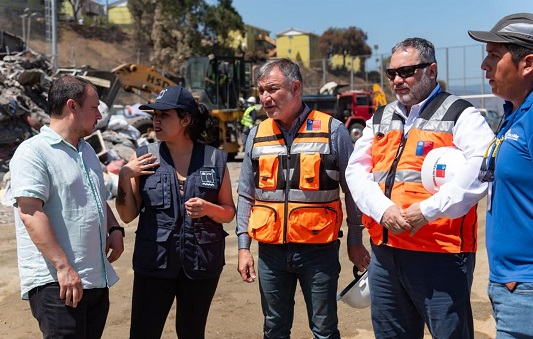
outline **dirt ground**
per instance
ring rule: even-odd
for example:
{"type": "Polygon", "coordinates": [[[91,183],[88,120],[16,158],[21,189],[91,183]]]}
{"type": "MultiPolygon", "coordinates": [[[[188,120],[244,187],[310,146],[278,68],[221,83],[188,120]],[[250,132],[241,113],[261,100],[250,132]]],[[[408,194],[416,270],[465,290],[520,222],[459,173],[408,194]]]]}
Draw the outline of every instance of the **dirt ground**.
{"type": "MultiPolygon", "coordinates": [[[[250,284],[242,282],[237,271],[237,239],[234,232],[235,220],[224,227],[230,235],[226,241],[226,265],[213,301],[207,325],[206,338],[232,338],[245,339],[262,338],[262,316],[257,282],[250,284]]],[[[0,206],[0,338],[13,339],[31,339],[40,337],[40,332],[36,321],[31,314],[28,301],[21,301],[17,266],[15,233],[12,208],[0,206]]],[[[129,321],[133,272],[131,268],[131,262],[136,222],[125,225],[127,234],[125,241],[126,250],[114,266],[121,280],[110,289],[111,306],[103,338],[127,338],[129,331],[129,321]]],[[[488,270],[485,246],[485,201],[481,201],[479,208],[480,225],[479,232],[479,249],[472,292],[472,301],[474,316],[475,338],[495,338],[494,322],[491,313],[491,307],[486,294],[488,270]]],[[[343,338],[373,338],[370,318],[370,309],[357,310],[339,301],[338,313],[340,330],[343,338]]],[[[294,324],[292,330],[292,338],[313,338],[307,323],[305,307],[301,293],[297,290],[294,324]]],[[[346,254],[345,240],[341,247],[341,261],[343,269],[339,283],[339,292],[352,280],[351,265],[346,254]]],[[[166,323],[163,338],[175,338],[174,321],[176,317],[172,309],[166,323]]],[[[240,164],[238,161],[229,164],[233,184],[235,201],[240,164]]],[[[365,230],[365,245],[369,241],[365,230]]],[[[257,247],[254,243],[252,250],[257,252],[257,247]]],[[[114,200],[109,203],[114,207],[114,200]]]]}

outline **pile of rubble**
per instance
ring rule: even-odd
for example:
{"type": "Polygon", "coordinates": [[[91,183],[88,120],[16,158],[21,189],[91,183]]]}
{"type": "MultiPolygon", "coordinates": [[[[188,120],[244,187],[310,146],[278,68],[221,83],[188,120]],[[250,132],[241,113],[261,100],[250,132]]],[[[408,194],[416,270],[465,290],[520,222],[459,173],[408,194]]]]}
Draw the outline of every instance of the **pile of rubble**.
{"type": "MultiPolygon", "coordinates": [[[[6,199],[5,195],[9,181],[9,162],[18,146],[21,142],[38,133],[41,127],[48,124],[50,120],[46,98],[51,83],[60,73],[53,74],[51,65],[45,56],[30,50],[16,54],[6,55],[0,63],[0,183],[0,187],[5,194],[0,193],[3,203],[6,199]]],[[[146,139],[141,136],[140,132],[128,123],[126,117],[119,115],[110,115],[107,105],[101,102],[101,110],[103,118],[99,123],[95,132],[86,138],[96,151],[102,163],[111,197],[116,193],[117,174],[120,169],[131,156],[137,147],[147,143],[146,139]]]]}

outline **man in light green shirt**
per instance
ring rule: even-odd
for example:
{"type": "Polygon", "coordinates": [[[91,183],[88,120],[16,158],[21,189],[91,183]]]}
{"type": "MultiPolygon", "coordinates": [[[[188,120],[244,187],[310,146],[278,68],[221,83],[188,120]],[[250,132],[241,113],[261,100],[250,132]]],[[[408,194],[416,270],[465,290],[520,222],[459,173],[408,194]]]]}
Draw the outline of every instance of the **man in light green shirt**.
{"type": "Polygon", "coordinates": [[[110,263],[119,258],[124,249],[123,232],[105,200],[106,194],[101,166],[97,156],[91,147],[83,138],[91,133],[100,117],[98,94],[93,86],[84,80],[71,76],[65,76],[53,82],[48,97],[51,118],[50,127],[43,127],[40,134],[25,141],[17,149],[10,164],[15,212],[18,260],[22,299],[29,299],[32,313],[38,321],[44,338],[54,333],[63,337],[101,338],[109,308],[108,288],[117,282],[118,278],[110,263]]]}

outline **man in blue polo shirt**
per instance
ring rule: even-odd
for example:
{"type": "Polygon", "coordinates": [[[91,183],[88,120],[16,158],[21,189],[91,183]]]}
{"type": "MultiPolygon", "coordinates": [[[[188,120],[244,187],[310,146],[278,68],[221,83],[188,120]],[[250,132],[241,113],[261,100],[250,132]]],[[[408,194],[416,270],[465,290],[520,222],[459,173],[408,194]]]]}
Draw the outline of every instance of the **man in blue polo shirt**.
{"type": "Polygon", "coordinates": [[[475,40],[487,43],[486,47],[487,55],[480,67],[485,71],[494,95],[506,100],[504,120],[499,131],[481,168],[480,179],[491,183],[487,203],[486,240],[490,269],[488,293],[491,300],[496,324],[497,338],[533,338],[533,323],[530,318],[533,311],[533,251],[531,247],[533,243],[533,181],[531,177],[533,170],[533,41],[533,13],[519,13],[504,17],[489,31],[468,31],[469,35],[475,40]]]}

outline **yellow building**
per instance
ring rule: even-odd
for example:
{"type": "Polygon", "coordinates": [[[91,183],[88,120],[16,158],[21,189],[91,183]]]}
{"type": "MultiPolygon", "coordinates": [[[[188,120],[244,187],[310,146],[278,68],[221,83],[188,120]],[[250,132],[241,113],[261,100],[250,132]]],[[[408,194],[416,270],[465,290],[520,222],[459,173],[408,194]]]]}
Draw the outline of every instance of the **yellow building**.
{"type": "Polygon", "coordinates": [[[255,51],[257,43],[264,41],[269,44],[269,50],[275,50],[276,44],[275,40],[269,37],[270,32],[267,30],[246,24],[245,25],[245,34],[243,37],[241,32],[235,31],[230,32],[229,37],[232,41],[229,45],[237,51],[239,51],[243,54],[248,51],[255,51]]]}
{"type": "MultiPolygon", "coordinates": [[[[104,6],[94,1],[90,0],[81,0],[81,8],[78,13],[78,19],[83,19],[84,16],[94,18],[99,18],[103,16],[105,12],[104,10],[104,6]]],[[[74,16],[72,5],[69,1],[61,2],[60,15],[60,20],[73,20],[74,16]]]]}
{"type": "Polygon", "coordinates": [[[330,60],[330,67],[333,69],[342,68],[343,66],[343,62],[347,70],[351,70],[352,68],[355,73],[361,71],[361,58],[358,56],[353,57],[353,65],[352,62],[352,56],[348,55],[346,55],[345,60],[343,55],[341,54],[333,54],[330,60]]]}
{"type": "Polygon", "coordinates": [[[324,59],[324,56],[319,48],[318,39],[318,35],[311,33],[302,31],[297,29],[292,28],[282,32],[277,35],[277,57],[282,58],[288,58],[296,62],[302,63],[306,67],[310,67],[312,60],[324,59]]]}
{"type": "Polygon", "coordinates": [[[129,10],[127,6],[128,2],[127,0],[120,0],[109,4],[108,7],[108,19],[109,23],[110,23],[124,27],[130,27],[132,24],[132,18],[129,10]]]}

